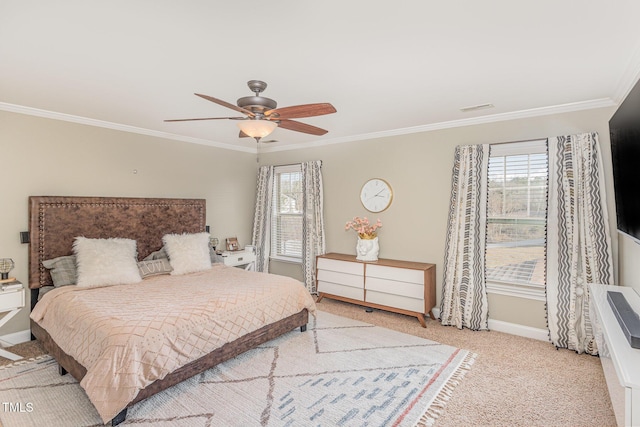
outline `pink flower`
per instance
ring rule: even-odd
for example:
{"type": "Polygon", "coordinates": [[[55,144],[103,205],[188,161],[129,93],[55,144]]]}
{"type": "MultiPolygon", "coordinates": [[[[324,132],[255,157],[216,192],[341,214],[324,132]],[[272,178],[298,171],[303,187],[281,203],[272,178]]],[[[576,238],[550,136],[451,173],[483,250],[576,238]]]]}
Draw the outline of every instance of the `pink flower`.
{"type": "Polygon", "coordinates": [[[374,238],[377,234],[376,232],[378,228],[382,227],[382,223],[379,218],[372,226],[367,217],[361,218],[356,216],[350,221],[345,224],[345,230],[353,229],[361,238],[370,239],[374,238]]]}

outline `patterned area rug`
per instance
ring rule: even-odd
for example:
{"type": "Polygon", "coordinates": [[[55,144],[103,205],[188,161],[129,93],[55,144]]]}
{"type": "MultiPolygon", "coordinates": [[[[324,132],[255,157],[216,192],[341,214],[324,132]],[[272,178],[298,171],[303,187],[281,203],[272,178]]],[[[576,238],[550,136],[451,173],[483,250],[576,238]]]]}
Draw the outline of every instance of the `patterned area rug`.
{"type": "MultiPolygon", "coordinates": [[[[124,425],[159,426],[399,426],[431,425],[442,410],[453,390],[473,362],[475,355],[467,351],[324,312],[318,312],[318,317],[304,334],[296,330],[145,400],[129,409],[124,425]]],[[[0,369],[0,419],[5,427],[54,425],[59,426],[79,426],[102,425],[101,420],[79,385],[70,375],[58,376],[56,363],[48,356],[40,359],[17,363],[0,369]]]]}

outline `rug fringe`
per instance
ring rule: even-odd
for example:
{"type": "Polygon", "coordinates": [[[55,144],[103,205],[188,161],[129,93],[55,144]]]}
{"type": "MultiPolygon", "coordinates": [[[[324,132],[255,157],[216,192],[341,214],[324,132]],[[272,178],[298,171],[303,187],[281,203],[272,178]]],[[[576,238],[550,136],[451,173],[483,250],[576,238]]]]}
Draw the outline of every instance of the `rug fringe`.
{"type": "Polygon", "coordinates": [[[471,368],[477,356],[476,353],[469,352],[446,383],[434,398],[431,404],[415,425],[417,427],[426,427],[433,426],[438,417],[442,414],[446,405],[453,394],[454,390],[460,383],[466,374],[471,368]]]}

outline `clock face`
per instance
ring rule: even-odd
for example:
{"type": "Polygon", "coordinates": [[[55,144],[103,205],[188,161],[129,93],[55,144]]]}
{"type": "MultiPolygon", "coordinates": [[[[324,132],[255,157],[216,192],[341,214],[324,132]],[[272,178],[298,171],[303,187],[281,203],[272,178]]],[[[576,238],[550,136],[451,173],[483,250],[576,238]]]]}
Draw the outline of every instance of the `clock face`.
{"type": "Polygon", "coordinates": [[[363,205],[369,212],[382,212],[390,206],[393,198],[393,193],[389,184],[385,181],[381,179],[375,178],[366,182],[361,189],[360,198],[363,205]]]}

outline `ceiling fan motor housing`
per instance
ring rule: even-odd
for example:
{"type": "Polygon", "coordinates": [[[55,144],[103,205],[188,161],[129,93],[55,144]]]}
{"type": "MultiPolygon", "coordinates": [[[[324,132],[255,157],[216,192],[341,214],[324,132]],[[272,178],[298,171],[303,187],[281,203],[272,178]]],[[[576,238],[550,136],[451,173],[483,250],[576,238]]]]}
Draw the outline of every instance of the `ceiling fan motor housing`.
{"type": "Polygon", "coordinates": [[[277,105],[277,102],[269,98],[260,96],[248,96],[246,97],[242,97],[237,100],[238,107],[244,108],[250,110],[255,113],[258,112],[263,112],[271,109],[275,109],[277,105]]]}
{"type": "Polygon", "coordinates": [[[260,114],[266,111],[277,107],[277,103],[272,99],[260,96],[260,93],[264,91],[267,87],[267,83],[260,80],[251,80],[247,82],[247,84],[250,90],[256,95],[239,98],[237,101],[237,106],[251,111],[260,114]]]}

